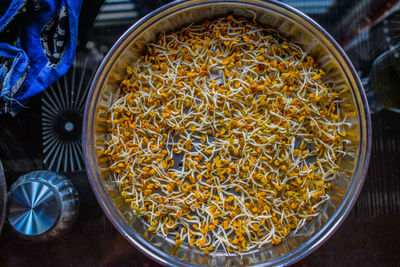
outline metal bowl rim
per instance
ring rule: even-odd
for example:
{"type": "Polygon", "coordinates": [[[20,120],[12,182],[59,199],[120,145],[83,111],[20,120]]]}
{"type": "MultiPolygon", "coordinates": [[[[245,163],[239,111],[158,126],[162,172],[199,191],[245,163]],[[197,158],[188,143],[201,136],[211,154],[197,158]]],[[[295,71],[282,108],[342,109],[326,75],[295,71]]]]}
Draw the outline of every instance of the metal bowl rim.
{"type": "MultiPolygon", "coordinates": [[[[359,176],[359,182],[355,184],[356,178],[351,182],[348,192],[354,190],[352,195],[347,193],[341,204],[335,213],[321,229],[306,242],[291,252],[283,256],[273,260],[256,265],[256,266],[279,265],[290,265],[309,255],[326,242],[329,238],[339,227],[344,221],[353,207],[361,191],[367,172],[370,159],[371,150],[372,134],[371,119],[367,99],[360,80],[351,62],[343,50],[330,34],[311,18],[286,4],[272,0],[267,1],[257,0],[246,2],[238,0],[217,1],[205,0],[197,4],[199,5],[218,3],[246,4],[266,8],[263,4],[267,4],[284,9],[308,23],[328,41],[338,53],[341,58],[350,71],[347,75],[354,79],[355,86],[354,90],[358,90],[360,97],[360,106],[357,107],[359,112],[359,117],[365,116],[365,134],[366,140],[362,140],[363,136],[361,134],[360,145],[360,156],[357,165],[358,175],[355,173],[354,177],[359,176]],[[365,152],[363,144],[365,141],[365,152]],[[362,169],[359,168],[362,163],[362,169]],[[255,2],[259,2],[258,6],[255,2]]],[[[151,245],[134,231],[130,231],[133,237],[120,224],[124,224],[129,227],[120,216],[114,216],[118,211],[108,196],[104,199],[98,189],[95,178],[91,170],[90,156],[87,148],[89,143],[88,136],[89,118],[90,106],[97,86],[97,82],[108,62],[115,52],[125,40],[129,36],[140,26],[157,15],[173,7],[183,4],[189,6],[193,2],[200,2],[197,0],[178,0],[169,3],[153,11],[139,20],[128,29],[118,40],[109,51],[98,68],[96,73],[92,81],[86,102],[83,121],[82,142],[85,159],[85,165],[87,174],[94,194],[101,207],[115,228],[132,244],[144,254],[150,258],[162,264],[169,266],[181,265],[182,266],[190,266],[189,263],[179,260],[151,245]]],[[[362,122],[360,119],[360,128],[362,128],[362,122]]]]}

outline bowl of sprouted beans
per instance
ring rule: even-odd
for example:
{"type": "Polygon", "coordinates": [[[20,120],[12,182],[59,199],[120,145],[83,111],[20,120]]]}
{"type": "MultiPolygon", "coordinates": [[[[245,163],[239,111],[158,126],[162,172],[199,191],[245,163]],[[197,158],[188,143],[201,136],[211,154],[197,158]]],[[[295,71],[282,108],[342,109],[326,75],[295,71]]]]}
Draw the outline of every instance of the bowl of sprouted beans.
{"type": "Polygon", "coordinates": [[[146,255],[165,265],[263,265],[289,265],[311,253],[330,237],[343,221],[356,201],[365,177],[370,155],[371,129],[368,107],[363,89],[352,65],[337,43],[318,25],[302,13],[281,3],[258,1],[207,1],[194,0],[173,2],[151,13],[132,26],[111,49],[99,68],[93,81],[86,104],[83,134],[87,173],[97,200],[112,223],[126,239],[146,255]]]}

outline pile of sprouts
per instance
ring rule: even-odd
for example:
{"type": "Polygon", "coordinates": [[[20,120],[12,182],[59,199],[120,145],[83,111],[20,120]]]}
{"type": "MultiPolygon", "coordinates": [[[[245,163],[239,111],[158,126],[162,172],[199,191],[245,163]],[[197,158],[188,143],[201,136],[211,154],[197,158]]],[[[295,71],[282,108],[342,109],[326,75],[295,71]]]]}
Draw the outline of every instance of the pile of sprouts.
{"type": "Polygon", "coordinates": [[[176,32],[163,34],[154,42],[147,44],[143,56],[126,68],[127,80],[115,74],[115,78],[122,82],[109,104],[108,133],[106,144],[97,151],[110,165],[102,171],[111,171],[114,181],[119,185],[122,196],[136,214],[142,217],[148,225],[148,231],[173,238],[177,246],[183,245],[196,246],[207,254],[214,251],[239,253],[270,244],[279,244],[286,236],[299,230],[305,223],[318,215],[318,208],[329,199],[328,191],[338,174],[338,159],[346,153],[344,148],[351,142],[345,137],[348,125],[341,109],[341,95],[348,89],[338,90],[327,85],[324,71],[319,69],[313,58],[295,44],[247,19],[229,16],[195,25],[191,25],[176,32]]]}

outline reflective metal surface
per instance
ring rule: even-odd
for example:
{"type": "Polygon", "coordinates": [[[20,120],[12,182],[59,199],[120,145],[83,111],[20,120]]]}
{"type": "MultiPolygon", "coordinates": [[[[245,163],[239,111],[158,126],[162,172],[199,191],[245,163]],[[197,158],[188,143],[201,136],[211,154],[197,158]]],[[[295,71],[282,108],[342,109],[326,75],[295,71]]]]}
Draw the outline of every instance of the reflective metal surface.
{"type": "Polygon", "coordinates": [[[52,227],[58,218],[60,206],[57,196],[54,190],[44,183],[35,181],[29,181],[15,187],[9,194],[9,204],[8,219],[12,227],[13,227],[19,232],[25,235],[38,235],[44,233],[52,227]]]}
{"type": "Polygon", "coordinates": [[[119,232],[137,248],[150,257],[163,264],[184,266],[193,264],[200,265],[289,265],[311,253],[330,237],[343,221],[354,204],[363,184],[369,161],[371,142],[371,125],[367,102],[360,82],[348,58],[334,40],[319,26],[303,14],[281,3],[252,0],[248,1],[207,1],[194,0],[173,2],[153,12],[138,22],[123,35],[107,55],[95,76],[86,105],[83,132],[86,167],[90,182],[96,197],[107,216],[119,232]],[[351,122],[352,130],[356,133],[353,137],[354,147],[348,148],[357,156],[353,159],[348,158],[342,161],[340,178],[334,183],[335,189],[331,195],[331,203],[324,207],[319,218],[311,221],[302,231],[302,235],[291,236],[281,245],[244,253],[242,256],[219,254],[204,255],[201,251],[185,246],[177,249],[170,239],[147,233],[145,224],[135,216],[121,198],[117,188],[108,174],[100,174],[99,168],[107,165],[98,160],[95,147],[104,140],[107,128],[97,122],[98,118],[104,118],[107,114],[97,109],[99,103],[107,101],[113,89],[119,85],[112,79],[110,74],[121,73],[122,67],[131,62],[140,54],[143,44],[153,39],[161,32],[175,29],[187,24],[199,22],[203,19],[227,14],[232,14],[253,18],[255,14],[258,21],[268,27],[276,29],[282,34],[297,42],[301,43],[306,50],[317,57],[330,77],[340,84],[348,86],[352,91],[344,99],[349,105],[347,112],[357,114],[351,122]]]}
{"type": "Polygon", "coordinates": [[[43,241],[51,239],[56,237],[70,228],[77,219],[78,211],[78,195],[70,180],[63,176],[50,171],[34,171],[20,177],[10,188],[7,212],[7,217],[10,224],[23,238],[43,241]]]}

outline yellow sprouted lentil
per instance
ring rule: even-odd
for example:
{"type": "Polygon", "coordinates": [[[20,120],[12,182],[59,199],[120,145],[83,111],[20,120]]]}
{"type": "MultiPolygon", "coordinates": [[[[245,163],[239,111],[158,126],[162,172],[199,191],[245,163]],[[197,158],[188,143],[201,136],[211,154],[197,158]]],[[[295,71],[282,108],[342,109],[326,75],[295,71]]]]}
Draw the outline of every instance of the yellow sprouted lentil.
{"type": "Polygon", "coordinates": [[[122,195],[135,213],[142,216],[149,226],[147,231],[173,237],[177,246],[184,244],[200,247],[206,254],[218,250],[238,253],[269,244],[279,244],[285,237],[301,228],[305,223],[318,215],[318,208],[329,199],[328,191],[338,172],[337,160],[346,153],[345,148],[350,142],[346,137],[347,122],[341,111],[341,95],[345,90],[330,88],[324,80],[325,74],[316,64],[313,58],[295,44],[285,40],[277,34],[243,18],[227,17],[187,27],[179,31],[161,35],[156,42],[147,44],[145,54],[125,70],[132,77],[123,81],[109,106],[109,133],[106,145],[98,152],[111,163],[109,168],[121,189],[122,195]],[[183,157],[180,165],[177,157],[183,157]]]}

